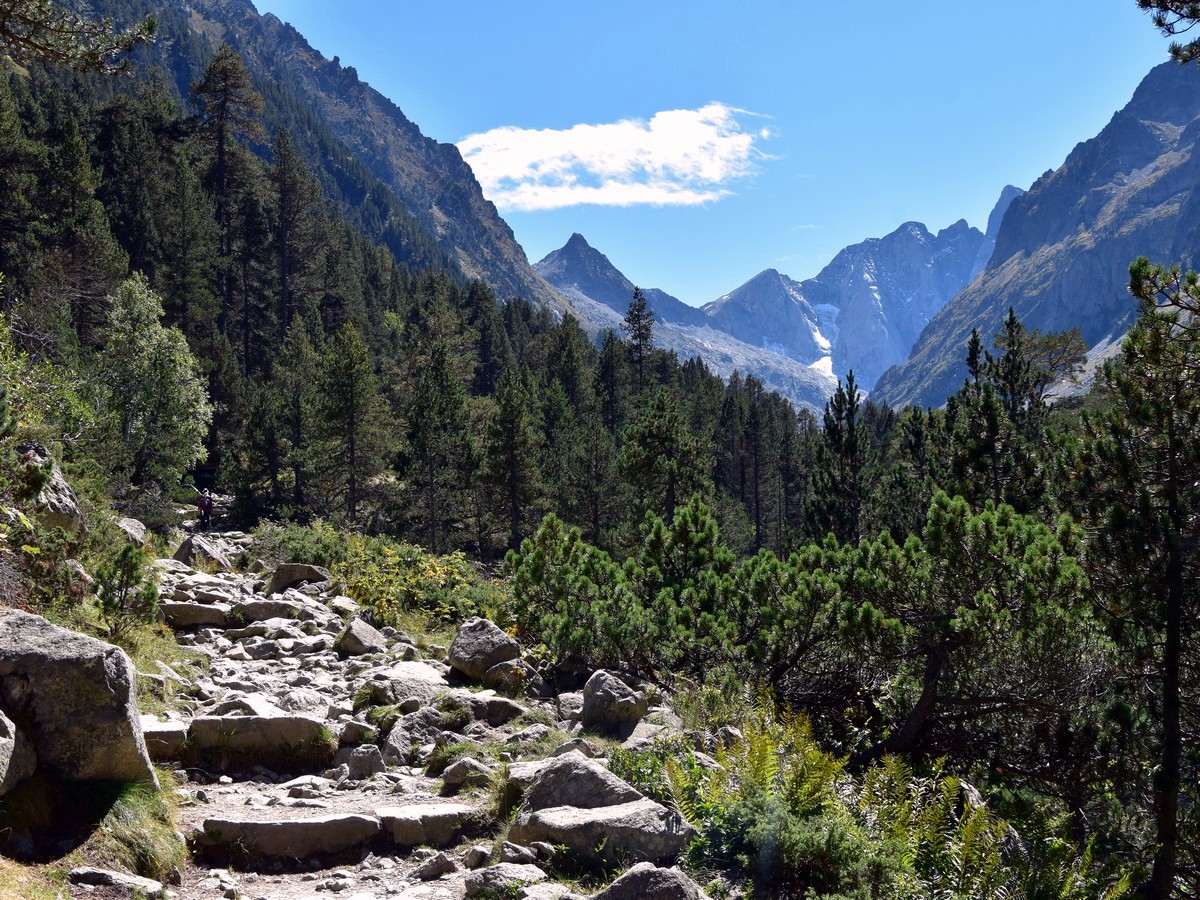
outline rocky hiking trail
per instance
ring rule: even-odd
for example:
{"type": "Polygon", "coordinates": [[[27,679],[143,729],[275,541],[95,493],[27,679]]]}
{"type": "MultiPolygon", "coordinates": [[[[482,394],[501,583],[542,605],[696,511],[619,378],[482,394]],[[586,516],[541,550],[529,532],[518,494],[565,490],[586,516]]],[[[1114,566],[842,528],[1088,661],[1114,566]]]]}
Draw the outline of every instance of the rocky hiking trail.
{"type": "MultiPolygon", "coordinates": [[[[269,573],[236,573],[231,564],[253,539],[242,533],[188,536],[174,559],[159,559],[161,614],[181,645],[207,658],[204,675],[192,681],[161,663],[152,684],[175,699],[176,712],[140,718],[146,748],[153,761],[178,772],[179,828],[190,850],[179,884],[161,886],[177,898],[324,898],[435,900],[469,897],[564,898],[590,895],[577,882],[554,879],[588,869],[622,875],[594,896],[607,899],[705,896],[674,864],[693,832],[679,813],[646,797],[606,769],[605,748],[642,746],[658,734],[678,729],[678,720],[667,706],[651,707],[647,695],[609,672],[592,673],[580,690],[555,694],[523,659],[517,642],[488,620],[472,619],[461,625],[450,647],[426,646],[394,628],[374,629],[320,567],[288,562],[269,573]]],[[[92,888],[77,886],[72,896],[89,896],[92,888]]]]}

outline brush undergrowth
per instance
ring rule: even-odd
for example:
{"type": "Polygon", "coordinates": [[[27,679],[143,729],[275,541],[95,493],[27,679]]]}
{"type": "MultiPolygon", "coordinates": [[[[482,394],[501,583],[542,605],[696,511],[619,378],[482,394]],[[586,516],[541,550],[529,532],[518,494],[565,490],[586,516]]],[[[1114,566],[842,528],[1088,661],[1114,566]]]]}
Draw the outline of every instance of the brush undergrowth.
{"type": "Polygon", "coordinates": [[[895,757],[859,774],[847,773],[844,760],[821,750],[806,719],[781,712],[768,698],[760,698],[737,718],[742,737],[716,752],[716,766],[675,737],[642,751],[612,750],[611,769],[648,795],[678,809],[698,831],[685,856],[688,866],[700,880],[728,872],[750,883],[757,896],[825,898],[966,898],[1053,897],[1063,900],[1123,897],[1129,893],[1129,878],[1098,865],[1090,847],[1079,848],[1066,838],[1066,821],[1037,811],[1015,827],[994,814],[970,789],[936,763],[920,774],[895,757]]]}

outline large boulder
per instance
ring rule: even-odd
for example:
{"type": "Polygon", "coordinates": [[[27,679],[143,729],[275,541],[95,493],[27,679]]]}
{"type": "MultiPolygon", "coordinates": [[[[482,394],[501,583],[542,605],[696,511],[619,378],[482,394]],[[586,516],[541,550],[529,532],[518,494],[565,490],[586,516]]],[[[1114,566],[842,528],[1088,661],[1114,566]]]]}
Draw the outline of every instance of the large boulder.
{"type": "Polygon", "coordinates": [[[25,467],[40,468],[48,473],[48,478],[33,502],[37,518],[47,527],[58,527],[70,533],[86,534],[88,530],[83,512],[74,491],[64,477],[48,449],[39,442],[27,442],[17,446],[16,451],[25,467]]]}
{"type": "Polygon", "coordinates": [[[136,518],[126,517],[121,517],[116,520],[116,526],[125,536],[128,541],[137,546],[143,546],[147,543],[148,533],[146,525],[136,518]]]}
{"type": "Polygon", "coordinates": [[[233,571],[233,559],[239,551],[237,547],[226,543],[218,538],[201,534],[188,535],[173,555],[176,561],[189,565],[196,565],[224,572],[233,571]]]}
{"type": "Polygon", "coordinates": [[[375,672],[360,689],[371,705],[399,704],[410,698],[415,698],[423,703],[430,701],[433,697],[450,689],[450,683],[443,674],[427,663],[419,661],[402,661],[375,672]]]}
{"type": "Polygon", "coordinates": [[[472,617],[461,625],[449,650],[448,661],[451,667],[472,680],[482,680],[488,670],[499,663],[517,658],[520,654],[520,647],[517,641],[487,619],[472,617]]]}
{"type": "Polygon", "coordinates": [[[388,735],[382,751],[384,760],[388,765],[407,765],[419,763],[421,757],[420,748],[433,742],[443,728],[442,714],[433,706],[426,706],[403,716],[396,721],[388,735]]]}
{"type": "Polygon", "coordinates": [[[527,845],[536,841],[565,846],[585,859],[611,864],[644,861],[667,863],[674,861],[696,833],[678,813],[652,800],[644,799],[597,808],[562,806],[541,810],[520,812],[509,831],[510,840],[527,845]]]}
{"type": "Polygon", "coordinates": [[[578,751],[572,751],[548,761],[541,767],[525,795],[523,810],[539,810],[554,807],[569,806],[586,809],[602,807],[644,799],[642,794],[603,766],[578,751]]]}
{"type": "Polygon", "coordinates": [[[0,798],[6,794],[19,783],[34,773],[37,762],[33,748],[23,732],[0,711],[0,798]]]}
{"type": "Polygon", "coordinates": [[[333,649],[343,656],[356,656],[384,652],[387,647],[387,639],[380,631],[362,619],[354,619],[348,623],[335,640],[333,649]]]}
{"type": "Polygon", "coordinates": [[[538,840],[563,845],[587,859],[610,864],[629,861],[672,862],[695,833],[677,812],[649,799],[599,764],[575,750],[543,764],[527,791],[509,832],[509,840],[527,846],[538,840]]]}
{"type": "Polygon", "coordinates": [[[318,856],[340,853],[369,843],[380,833],[380,821],[374,817],[358,814],[334,814],[302,819],[257,820],[226,818],[211,818],[203,821],[198,843],[204,846],[232,848],[258,856],[306,861],[318,856]]]}
{"type": "Polygon", "coordinates": [[[273,766],[316,768],[329,765],[337,748],[337,740],[319,719],[300,715],[261,716],[256,715],[197,716],[190,721],[188,743],[193,751],[203,756],[232,766],[257,763],[273,766]]]}
{"type": "Polygon", "coordinates": [[[0,708],[32,741],[40,769],[69,781],[103,780],[158,783],[144,743],[134,692],[135,668],[122,649],[48,623],[44,618],[15,610],[0,611],[0,708]]]}
{"type": "Polygon", "coordinates": [[[533,864],[520,864],[504,862],[472,873],[467,876],[464,883],[464,889],[466,897],[490,896],[494,897],[523,896],[519,892],[521,888],[538,884],[546,880],[547,876],[543,870],[533,864]]]}
{"type": "Polygon", "coordinates": [[[646,693],[635,690],[613,674],[604,670],[597,670],[584,685],[581,719],[586,728],[605,728],[638,722],[646,714],[649,704],[646,693]]]}
{"type": "Polygon", "coordinates": [[[422,845],[445,846],[455,841],[459,835],[463,826],[472,815],[472,808],[462,804],[450,802],[439,802],[396,807],[389,807],[376,810],[384,834],[389,836],[395,845],[407,847],[422,845]]]}
{"type": "Polygon", "coordinates": [[[592,900],[707,900],[707,896],[691,878],[677,868],[660,868],[648,862],[642,862],[633,867],[592,898],[592,900]]]}
{"type": "Polygon", "coordinates": [[[331,576],[328,570],[323,567],[304,563],[281,563],[274,572],[265,593],[269,595],[282,593],[289,588],[304,583],[321,583],[330,581],[331,576]]]}

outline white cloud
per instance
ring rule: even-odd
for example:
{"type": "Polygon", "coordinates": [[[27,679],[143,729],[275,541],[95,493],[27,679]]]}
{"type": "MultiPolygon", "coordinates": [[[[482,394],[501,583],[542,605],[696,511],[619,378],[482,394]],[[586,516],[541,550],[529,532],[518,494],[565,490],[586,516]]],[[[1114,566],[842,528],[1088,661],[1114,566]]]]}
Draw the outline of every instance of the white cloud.
{"type": "Polygon", "coordinates": [[[650,205],[698,205],[729,195],[728,183],[752,173],[755,162],[765,156],[756,145],[773,134],[768,128],[746,131],[738,120],[749,113],[714,102],[695,110],[663,110],[647,120],[628,119],[606,124],[580,124],[564,130],[503,127],[467,137],[457,145],[479,180],[485,195],[502,210],[537,211],[586,204],[615,206],[650,205]]]}

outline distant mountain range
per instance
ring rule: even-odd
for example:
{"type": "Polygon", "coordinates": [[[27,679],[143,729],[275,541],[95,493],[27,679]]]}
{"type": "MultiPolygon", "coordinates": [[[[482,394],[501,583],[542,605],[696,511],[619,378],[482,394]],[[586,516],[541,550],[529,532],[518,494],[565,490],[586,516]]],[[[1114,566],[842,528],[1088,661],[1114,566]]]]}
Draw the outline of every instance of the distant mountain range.
{"type": "MultiPolygon", "coordinates": [[[[1168,64],[1155,68],[1100,135],[1077,146],[1062,166],[1043,175],[1026,193],[1007,187],[983,233],[961,221],[935,233],[912,221],[885,235],[845,248],[814,277],[798,282],[770,268],[698,310],[653,287],[644,291],[659,317],[658,340],[684,357],[700,354],[716,372],[753,374],[802,405],[818,408],[848,371],[876,398],[895,404],[939,404],[962,383],[962,351],[973,327],[990,340],[1011,305],[1029,327],[1055,331],[1079,326],[1090,345],[1119,339],[1136,311],[1125,290],[1127,266],[1136,255],[1195,264],[1200,228],[1196,143],[1200,136],[1200,72],[1168,64]]],[[[216,44],[225,40],[243,57],[266,101],[263,122],[267,134],[285,126],[330,198],[367,232],[414,269],[435,265],[488,282],[502,299],[518,294],[559,314],[572,312],[592,334],[620,324],[634,286],[579,234],[534,267],[456,149],[425,137],[394,103],[360,80],[354,68],[323,57],[294,29],[271,14],[259,15],[249,0],[94,0],[93,11],[125,22],[153,12],[160,22],[160,40],[139,52],[171,73],[180,95],[197,79],[216,44]]]]}
{"type": "MultiPolygon", "coordinates": [[[[683,356],[699,352],[714,369],[726,377],[735,369],[754,376],[803,405],[819,409],[840,378],[853,371],[859,384],[868,391],[885,368],[905,360],[922,327],[984,266],[981,257],[994,242],[995,232],[986,235],[960,221],[933,236],[922,223],[907,223],[884,238],[871,239],[843,250],[816,277],[799,283],[771,268],[697,310],[657,288],[643,290],[658,319],[657,342],[683,356]]],[[[627,309],[634,285],[602,254],[577,233],[566,244],[536,264],[535,270],[560,291],[583,318],[602,327],[617,327],[627,309]]],[[[1022,192],[1009,186],[1005,190],[990,221],[998,223],[1007,204],[1022,192]]]]}
{"type": "MultiPolygon", "coordinates": [[[[818,410],[836,386],[836,381],[826,367],[811,365],[769,348],[742,341],[712,326],[705,310],[692,307],[658,289],[651,288],[642,290],[656,316],[655,343],[676,352],[682,359],[700,355],[711,370],[727,378],[735,371],[756,376],[771,390],[776,390],[802,406],[818,410]]],[[[567,299],[575,313],[591,329],[609,328],[619,331],[635,287],[601,252],[591,247],[581,235],[575,233],[563,247],[548,255],[533,267],[567,299]]]]}

